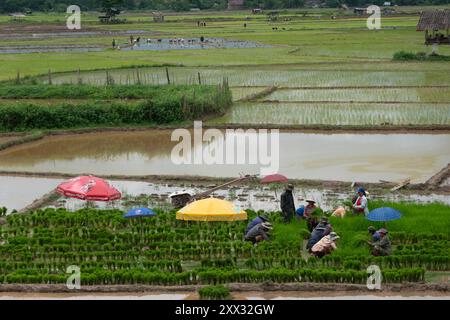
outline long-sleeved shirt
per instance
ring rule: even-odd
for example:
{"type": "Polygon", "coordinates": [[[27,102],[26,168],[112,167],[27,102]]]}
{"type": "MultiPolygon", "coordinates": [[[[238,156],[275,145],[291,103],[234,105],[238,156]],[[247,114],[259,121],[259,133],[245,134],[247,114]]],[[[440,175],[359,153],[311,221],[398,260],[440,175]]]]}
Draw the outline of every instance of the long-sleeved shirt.
{"type": "Polygon", "coordinates": [[[260,217],[259,216],[257,217],[250,222],[247,226],[246,231],[245,229],[245,234],[249,233],[247,232],[249,231],[255,226],[259,224],[264,222],[264,220],[260,217]]]}
{"type": "Polygon", "coordinates": [[[326,236],[325,236],[312,247],[311,251],[314,252],[330,252],[336,249],[337,247],[335,242],[331,240],[329,235],[328,235],[326,236]]]}
{"type": "Polygon", "coordinates": [[[384,236],[384,237],[374,243],[373,246],[375,249],[381,252],[386,255],[389,255],[391,252],[391,243],[388,237],[386,236],[384,236]]]}
{"type": "Polygon", "coordinates": [[[314,229],[311,234],[309,241],[308,239],[307,247],[308,249],[312,247],[325,236],[329,234],[332,230],[332,228],[331,224],[329,224],[319,223],[314,229]]]}
{"type": "Polygon", "coordinates": [[[375,231],[372,235],[372,239],[375,243],[375,241],[379,241],[381,238],[380,233],[377,231],[375,231]]]}
{"type": "Polygon", "coordinates": [[[368,201],[366,197],[364,195],[359,197],[358,197],[353,206],[353,208],[363,210],[365,215],[368,215],[369,213],[368,205],[368,201]]]}
{"type": "Polygon", "coordinates": [[[257,236],[261,236],[265,239],[263,240],[269,240],[269,236],[268,235],[264,230],[261,224],[258,224],[249,230],[245,236],[245,240],[255,239],[257,236]]]}
{"type": "Polygon", "coordinates": [[[281,195],[281,199],[280,204],[282,212],[286,213],[290,213],[293,215],[295,212],[296,211],[293,197],[292,191],[285,190],[281,195]]]}

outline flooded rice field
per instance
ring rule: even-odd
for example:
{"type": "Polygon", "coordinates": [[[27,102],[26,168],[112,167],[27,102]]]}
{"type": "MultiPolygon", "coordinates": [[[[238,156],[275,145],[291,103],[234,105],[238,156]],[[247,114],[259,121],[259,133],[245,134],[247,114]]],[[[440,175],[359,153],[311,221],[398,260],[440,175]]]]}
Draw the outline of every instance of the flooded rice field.
{"type": "Polygon", "coordinates": [[[41,197],[52,190],[63,180],[59,179],[36,178],[18,177],[6,177],[0,176],[0,207],[6,207],[11,211],[15,209],[19,210],[30,204],[36,199],[41,197]]]}
{"type": "MultiPolygon", "coordinates": [[[[450,103],[446,104],[397,104],[331,103],[279,103],[244,102],[236,103],[226,115],[218,119],[213,120],[213,123],[248,124],[272,124],[295,125],[312,125],[316,124],[329,125],[444,125],[450,125],[450,103]]],[[[239,97],[243,97],[246,93],[240,93],[239,97]]]]}
{"type": "MultiPolygon", "coordinates": [[[[91,202],[87,203],[79,199],[61,197],[43,206],[48,207],[65,208],[72,211],[84,208],[87,206],[104,209],[116,208],[125,211],[135,207],[145,207],[166,209],[171,208],[168,196],[175,191],[186,190],[198,193],[208,190],[212,185],[205,184],[194,184],[186,182],[170,183],[154,183],[138,181],[110,180],[109,182],[122,193],[122,199],[112,202],[91,202]]],[[[20,210],[31,204],[35,200],[52,191],[63,179],[32,177],[0,176],[0,207],[7,207],[10,213],[13,209],[20,210]]],[[[275,188],[252,184],[252,185],[239,184],[215,191],[212,196],[232,201],[241,209],[247,209],[273,211],[279,210],[279,197],[282,191],[281,185],[275,188]]],[[[340,205],[352,195],[351,188],[347,190],[338,190],[325,188],[296,186],[294,193],[295,204],[302,204],[308,197],[316,200],[324,210],[331,210],[340,205]]],[[[402,201],[420,203],[440,202],[450,205],[450,198],[447,194],[389,193],[378,191],[372,191],[369,197],[370,200],[402,201]]]]}
{"type": "Polygon", "coordinates": [[[249,41],[241,41],[219,38],[206,38],[202,39],[198,38],[189,38],[185,39],[181,38],[171,39],[141,39],[139,43],[120,49],[125,51],[134,50],[187,50],[210,49],[214,48],[219,49],[234,48],[232,49],[245,48],[270,47],[270,46],[249,41]]]}
{"type": "Polygon", "coordinates": [[[59,46],[55,47],[49,46],[38,46],[36,47],[30,46],[26,47],[18,47],[4,48],[0,48],[0,54],[10,54],[29,53],[33,53],[56,52],[96,52],[104,50],[104,48],[98,47],[73,46],[59,46]]]}
{"type": "Polygon", "coordinates": [[[38,141],[10,148],[0,152],[0,170],[11,171],[49,172],[75,174],[87,173],[101,175],[196,175],[214,177],[235,177],[241,173],[256,174],[260,172],[260,168],[273,169],[291,178],[300,179],[375,182],[380,180],[394,181],[411,178],[413,182],[423,182],[449,163],[450,155],[450,134],[373,134],[355,133],[324,134],[289,132],[281,132],[279,136],[278,153],[274,144],[274,153],[267,152],[268,161],[261,165],[261,157],[248,145],[268,144],[259,133],[249,134],[242,132],[231,133],[220,130],[221,135],[209,142],[193,143],[191,138],[192,149],[184,152],[185,159],[193,163],[193,154],[213,154],[216,149],[219,156],[222,151],[223,157],[215,158],[216,163],[210,165],[198,164],[177,164],[172,161],[172,150],[180,141],[171,141],[171,130],[147,130],[130,132],[112,132],[51,136],[38,141]],[[230,159],[226,159],[226,145],[233,146],[228,150],[237,150],[237,138],[241,138],[245,152],[230,154],[230,159]],[[239,162],[239,158],[246,163],[252,158],[256,164],[230,164],[239,162]]]}
{"type": "MultiPolygon", "coordinates": [[[[229,66],[225,67],[169,67],[171,83],[180,84],[198,83],[197,73],[200,72],[202,83],[215,85],[222,82],[224,77],[228,79],[230,86],[277,86],[293,88],[300,87],[321,87],[328,88],[348,86],[384,86],[388,87],[397,86],[410,86],[417,88],[424,86],[450,86],[450,79],[445,73],[434,71],[384,71],[362,70],[357,71],[351,70],[304,70],[295,66],[259,66],[258,68],[242,66],[238,67],[229,66]]],[[[150,68],[139,68],[140,75],[139,81],[146,84],[167,84],[166,69],[162,67],[154,67],[150,68]]],[[[114,69],[108,70],[109,75],[113,78],[115,83],[128,84],[137,82],[135,67],[127,69],[114,69]]],[[[105,70],[82,72],[81,77],[83,83],[98,84],[105,84],[105,70]]],[[[56,84],[78,82],[78,76],[76,72],[56,74],[52,77],[52,82],[56,84]]]]}
{"type": "Polygon", "coordinates": [[[381,89],[375,88],[366,89],[342,88],[337,89],[324,89],[278,90],[264,98],[267,100],[284,101],[319,101],[342,102],[350,101],[355,102],[363,102],[367,101],[374,102],[439,102],[450,103],[450,88],[385,88],[381,89]]]}

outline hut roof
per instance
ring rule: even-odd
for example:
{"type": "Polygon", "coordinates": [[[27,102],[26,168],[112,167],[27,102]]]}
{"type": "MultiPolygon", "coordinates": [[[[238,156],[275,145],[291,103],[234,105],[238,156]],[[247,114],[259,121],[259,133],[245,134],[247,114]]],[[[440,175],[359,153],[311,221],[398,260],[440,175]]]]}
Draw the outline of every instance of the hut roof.
{"type": "Polygon", "coordinates": [[[446,9],[447,10],[439,10],[422,12],[419,20],[416,31],[435,30],[433,29],[444,30],[450,28],[450,10],[446,9]]]}

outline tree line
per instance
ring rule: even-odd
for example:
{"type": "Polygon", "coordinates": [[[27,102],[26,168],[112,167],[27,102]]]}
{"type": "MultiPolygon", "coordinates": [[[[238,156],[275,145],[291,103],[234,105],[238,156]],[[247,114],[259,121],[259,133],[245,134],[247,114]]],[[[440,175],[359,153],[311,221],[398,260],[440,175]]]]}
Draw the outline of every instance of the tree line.
{"type": "MultiPolygon", "coordinates": [[[[54,12],[65,12],[67,7],[72,4],[79,5],[82,10],[87,11],[100,10],[110,7],[115,7],[124,10],[161,10],[188,11],[192,8],[198,8],[204,10],[210,9],[219,10],[223,10],[227,8],[228,0],[76,0],[72,1],[66,0],[2,0],[0,3],[0,13],[24,12],[29,11],[54,12]]],[[[276,9],[305,7],[305,0],[245,0],[245,8],[252,8],[276,9]]],[[[326,0],[327,7],[339,7],[342,3],[351,6],[362,6],[370,4],[382,5],[386,0],[326,0]]],[[[431,5],[448,4],[450,0],[391,0],[391,4],[404,5],[431,5]]]]}

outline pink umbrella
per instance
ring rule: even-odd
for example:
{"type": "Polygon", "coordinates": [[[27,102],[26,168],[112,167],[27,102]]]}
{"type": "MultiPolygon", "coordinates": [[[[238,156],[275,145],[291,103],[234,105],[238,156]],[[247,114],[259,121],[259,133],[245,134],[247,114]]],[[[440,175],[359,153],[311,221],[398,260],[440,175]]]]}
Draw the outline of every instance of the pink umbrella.
{"type": "MultiPolygon", "coordinates": [[[[286,176],[279,174],[273,174],[271,175],[266,176],[262,179],[261,180],[261,184],[278,183],[283,183],[288,181],[288,179],[286,176]]],[[[278,198],[277,193],[275,188],[275,196],[276,200],[278,198]]]]}
{"type": "Polygon", "coordinates": [[[262,184],[275,183],[281,183],[289,181],[287,180],[289,179],[285,176],[280,174],[273,174],[271,175],[265,176],[261,181],[262,184]]]}
{"type": "Polygon", "coordinates": [[[61,194],[67,197],[76,198],[83,200],[92,201],[107,201],[116,200],[121,198],[121,194],[118,190],[113,187],[109,185],[109,183],[102,179],[94,176],[80,176],[62,183],[58,186],[56,190],[61,194]]]}

